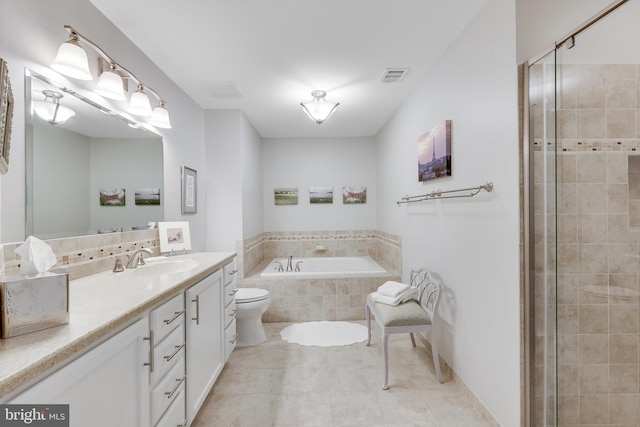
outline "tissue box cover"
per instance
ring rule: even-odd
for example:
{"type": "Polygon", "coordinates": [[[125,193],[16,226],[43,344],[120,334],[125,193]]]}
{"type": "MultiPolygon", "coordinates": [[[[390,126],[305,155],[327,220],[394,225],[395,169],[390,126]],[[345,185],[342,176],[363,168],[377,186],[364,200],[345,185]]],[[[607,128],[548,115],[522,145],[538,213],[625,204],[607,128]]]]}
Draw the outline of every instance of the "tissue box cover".
{"type": "Polygon", "coordinates": [[[51,271],[28,277],[22,275],[0,276],[0,301],[1,333],[3,339],[69,323],[69,274],[62,270],[51,270],[51,271]]]}

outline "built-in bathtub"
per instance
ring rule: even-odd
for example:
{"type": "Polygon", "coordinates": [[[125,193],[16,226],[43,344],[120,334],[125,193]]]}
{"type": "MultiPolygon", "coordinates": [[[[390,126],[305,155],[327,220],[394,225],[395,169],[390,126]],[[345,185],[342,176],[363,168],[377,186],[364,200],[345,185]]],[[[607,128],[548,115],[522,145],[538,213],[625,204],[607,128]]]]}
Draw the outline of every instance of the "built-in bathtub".
{"type": "Polygon", "coordinates": [[[292,271],[286,271],[288,258],[277,258],[263,261],[247,278],[239,279],[238,286],[243,287],[257,287],[270,291],[270,305],[263,317],[263,322],[293,322],[317,320],[364,320],[366,296],[388,280],[401,280],[400,273],[391,269],[384,264],[368,256],[330,257],[292,257],[292,271]],[[282,264],[284,271],[280,271],[278,262],[282,264]],[[296,265],[301,269],[295,272],[296,265]]]}
{"type": "Polygon", "coordinates": [[[268,263],[268,264],[260,274],[261,278],[288,278],[293,277],[297,278],[312,277],[354,277],[378,275],[387,273],[386,269],[369,256],[353,256],[349,257],[306,257],[300,258],[292,257],[290,263],[288,258],[277,258],[268,263]]]}

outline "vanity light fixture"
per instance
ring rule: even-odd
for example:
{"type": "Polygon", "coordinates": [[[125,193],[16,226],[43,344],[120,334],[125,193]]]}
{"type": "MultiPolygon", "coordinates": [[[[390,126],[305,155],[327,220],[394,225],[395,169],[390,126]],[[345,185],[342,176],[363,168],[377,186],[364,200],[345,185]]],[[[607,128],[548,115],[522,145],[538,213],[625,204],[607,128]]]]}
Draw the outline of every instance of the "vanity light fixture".
{"type": "Polygon", "coordinates": [[[79,38],[76,30],[71,30],[69,40],[60,45],[58,52],[54,61],[51,65],[51,68],[60,73],[79,80],[92,80],[93,78],[89,68],[87,55],[85,50],[78,43],[79,38]]]}
{"type": "Polygon", "coordinates": [[[109,69],[103,71],[100,77],[97,85],[94,91],[98,94],[104,97],[120,101],[126,101],[126,96],[124,90],[124,85],[122,77],[117,72],[115,63],[111,62],[109,69]]]}
{"type": "Polygon", "coordinates": [[[75,111],[61,105],[59,100],[63,97],[62,93],[50,90],[43,90],[42,92],[46,98],[42,101],[33,101],[33,108],[34,112],[37,116],[51,124],[60,124],[64,123],[69,119],[75,116],[75,111]]]}
{"type": "Polygon", "coordinates": [[[330,117],[340,103],[335,104],[325,100],[326,92],[321,90],[314,90],[311,94],[314,99],[306,103],[300,103],[300,104],[307,115],[318,124],[321,124],[330,117]]]}
{"type": "Polygon", "coordinates": [[[137,89],[131,96],[128,109],[129,113],[145,118],[149,118],[149,124],[157,127],[170,128],[171,126],[165,100],[160,97],[158,93],[138,79],[135,75],[115,61],[103,50],[96,44],[81,34],[68,24],[63,27],[70,32],[70,39],[62,44],[54,61],[51,65],[51,68],[66,76],[78,79],[87,80],[93,80],[89,67],[87,54],[79,42],[87,44],[97,52],[99,61],[105,61],[109,64],[109,68],[103,71],[94,92],[107,98],[122,101],[126,101],[126,89],[122,79],[131,79],[136,85],[137,89]],[[151,93],[156,99],[158,103],[153,111],[147,93],[151,93]]]}
{"type": "Polygon", "coordinates": [[[152,111],[149,99],[147,95],[145,94],[143,85],[139,83],[137,89],[131,96],[128,111],[132,114],[143,117],[148,117],[152,115],[152,111]]]}

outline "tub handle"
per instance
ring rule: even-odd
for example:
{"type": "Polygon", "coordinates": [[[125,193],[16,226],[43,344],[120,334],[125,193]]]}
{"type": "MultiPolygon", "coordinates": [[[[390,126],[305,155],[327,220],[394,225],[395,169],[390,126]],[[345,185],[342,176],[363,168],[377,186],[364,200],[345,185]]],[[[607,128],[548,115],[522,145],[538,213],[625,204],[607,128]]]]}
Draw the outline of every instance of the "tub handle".
{"type": "Polygon", "coordinates": [[[296,273],[297,272],[301,271],[300,267],[300,264],[304,262],[305,261],[299,260],[301,261],[297,261],[295,268],[296,273]]]}

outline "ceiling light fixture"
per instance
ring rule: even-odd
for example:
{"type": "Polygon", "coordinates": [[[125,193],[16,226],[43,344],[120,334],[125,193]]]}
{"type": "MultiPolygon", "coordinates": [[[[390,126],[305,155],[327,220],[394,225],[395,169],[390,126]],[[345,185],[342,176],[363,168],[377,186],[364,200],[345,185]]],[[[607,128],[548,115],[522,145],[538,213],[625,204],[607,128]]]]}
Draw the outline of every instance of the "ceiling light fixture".
{"type": "Polygon", "coordinates": [[[149,124],[158,127],[170,128],[171,126],[165,100],[160,97],[158,93],[138,79],[135,75],[115,61],[103,50],[93,42],[82,35],[69,25],[63,27],[70,32],[70,39],[62,44],[54,61],[51,65],[51,68],[68,77],[85,80],[93,80],[89,67],[87,53],[79,43],[80,40],[90,46],[97,52],[99,61],[106,61],[110,67],[102,73],[94,91],[98,94],[107,98],[122,101],[126,100],[126,91],[123,78],[132,80],[136,85],[137,89],[131,96],[128,111],[132,114],[146,118],[151,117],[149,124]],[[154,111],[158,109],[155,120],[147,92],[151,93],[157,100],[158,104],[154,111]]]}
{"type": "Polygon", "coordinates": [[[43,90],[42,92],[46,98],[42,101],[33,101],[33,107],[34,113],[40,118],[51,124],[60,124],[64,123],[69,119],[75,116],[75,111],[61,105],[59,100],[63,97],[62,93],[50,90],[43,90]]]}
{"type": "Polygon", "coordinates": [[[300,104],[307,115],[318,124],[321,124],[330,117],[340,103],[335,104],[325,100],[326,92],[321,90],[314,90],[311,94],[314,99],[306,103],[300,103],[300,104]]]}

